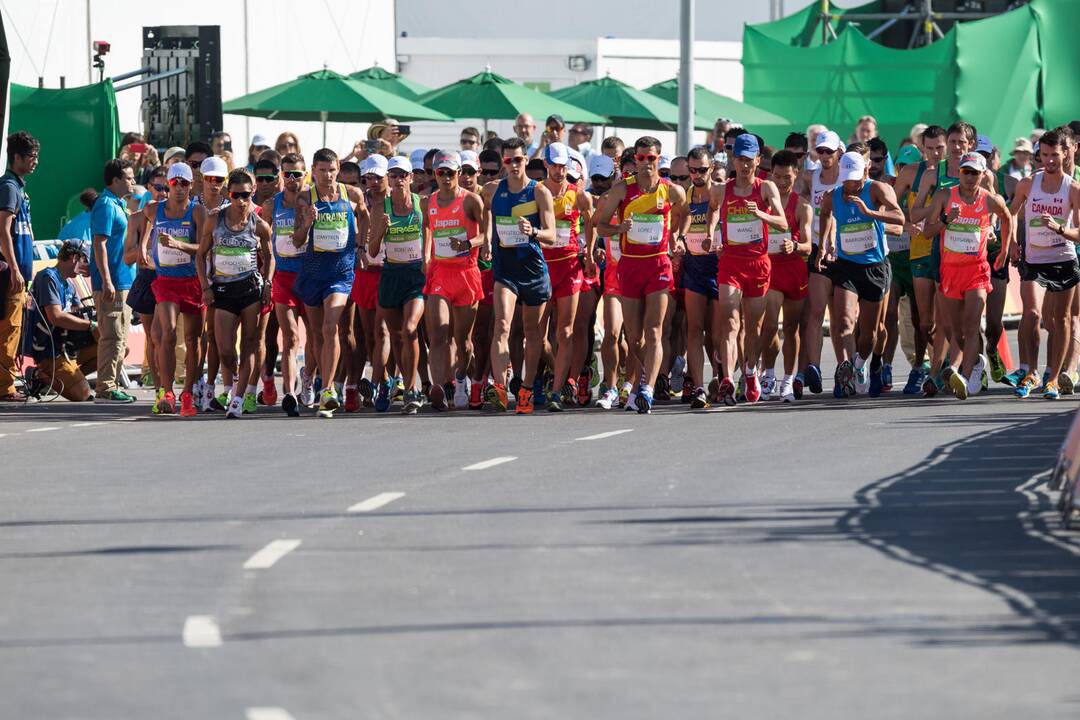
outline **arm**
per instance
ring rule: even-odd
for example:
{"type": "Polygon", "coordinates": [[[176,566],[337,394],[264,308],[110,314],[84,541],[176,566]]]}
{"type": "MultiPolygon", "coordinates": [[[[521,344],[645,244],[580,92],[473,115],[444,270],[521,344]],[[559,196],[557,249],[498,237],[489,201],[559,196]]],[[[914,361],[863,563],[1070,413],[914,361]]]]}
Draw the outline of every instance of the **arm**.
{"type": "Polygon", "coordinates": [[[934,195],[929,207],[930,215],[925,222],[923,232],[926,237],[933,238],[942,232],[945,228],[948,221],[955,218],[958,214],[958,209],[951,209],[949,218],[943,220],[942,215],[950,194],[949,190],[939,190],[934,195]]]}
{"type": "Polygon", "coordinates": [[[832,192],[828,192],[823,196],[820,211],[819,224],[820,240],[821,246],[816,261],[818,270],[823,270],[825,259],[831,259],[835,254],[834,239],[831,233],[828,232],[832,224],[832,192]]]}
{"type": "Polygon", "coordinates": [[[108,202],[100,202],[94,205],[91,217],[92,249],[93,258],[102,279],[102,302],[111,304],[115,295],[115,288],[113,284],[108,264],[107,243],[112,227],[114,211],[108,202]]]}
{"type": "Polygon", "coordinates": [[[384,211],[383,207],[377,204],[372,210],[369,227],[368,252],[369,257],[376,257],[380,251],[385,233],[387,232],[389,225],[389,220],[384,211]]]}
{"type": "Polygon", "coordinates": [[[615,225],[610,223],[615,212],[626,195],[626,185],[624,181],[620,181],[607,192],[602,195],[594,216],[595,227],[598,234],[606,237],[619,235],[628,231],[631,223],[627,220],[615,225]]]}
{"type": "Polygon", "coordinates": [[[196,209],[197,226],[199,230],[199,246],[196,255],[196,268],[202,292],[203,301],[208,307],[213,305],[213,291],[207,273],[207,257],[212,247],[213,229],[214,222],[210,222],[210,216],[203,205],[196,209]]]}
{"type": "Polygon", "coordinates": [[[133,264],[137,263],[141,266],[147,265],[143,262],[149,257],[144,241],[148,239],[148,231],[150,224],[146,213],[152,208],[156,211],[157,202],[150,202],[143,212],[130,216],[123,251],[123,261],[127,264],[133,264]]]}
{"type": "Polygon", "coordinates": [[[707,232],[701,247],[707,252],[714,252],[719,253],[722,248],[722,243],[714,243],[714,229],[718,227],[725,196],[725,184],[721,183],[712,185],[710,191],[710,200],[706,223],[707,232]]]}
{"type": "Polygon", "coordinates": [[[579,192],[577,196],[577,204],[581,220],[581,226],[585,242],[583,267],[586,277],[593,277],[597,273],[593,257],[596,244],[596,233],[592,222],[593,210],[592,199],[588,192],[579,192]]]}
{"type": "MultiPolygon", "coordinates": [[[[429,223],[425,221],[422,225],[422,253],[421,253],[423,265],[426,275],[426,270],[434,254],[433,229],[429,223]]],[[[421,218],[428,218],[428,211],[431,200],[431,196],[421,198],[421,218]]]]}
{"type": "Polygon", "coordinates": [[[10,277],[9,295],[16,296],[25,291],[26,281],[15,261],[14,243],[11,231],[14,221],[14,213],[6,209],[0,211],[0,254],[8,261],[10,277]]]}
{"type": "Polygon", "coordinates": [[[936,177],[937,173],[936,168],[932,171],[927,169],[922,176],[916,197],[909,208],[909,216],[912,223],[917,223],[925,221],[930,216],[930,209],[927,204],[927,200],[936,184],[936,177]]]}
{"type": "Polygon", "coordinates": [[[366,247],[367,237],[370,227],[370,214],[362,192],[354,187],[347,186],[350,201],[354,204],[354,212],[357,223],[356,233],[358,249],[362,247],[366,247]]]}
{"type": "Polygon", "coordinates": [[[898,204],[894,189],[886,183],[875,181],[871,187],[871,197],[880,205],[877,210],[866,209],[866,214],[874,219],[885,223],[900,224],[904,223],[904,215],[898,204]]]}
{"type": "Polygon", "coordinates": [[[270,305],[272,283],[276,268],[274,255],[272,251],[272,234],[269,224],[259,217],[256,222],[256,234],[259,240],[259,251],[262,256],[262,266],[264,270],[265,279],[262,292],[262,305],[265,307],[270,305]]]}
{"type": "Polygon", "coordinates": [[[764,181],[762,185],[762,196],[768,208],[768,213],[757,207],[755,214],[772,228],[780,232],[785,232],[789,230],[787,219],[780,202],[778,190],[772,181],[764,181]]]}
{"type": "MultiPolygon", "coordinates": [[[[1008,263],[1012,231],[1013,218],[1003,198],[999,195],[994,194],[987,197],[987,204],[989,208],[1000,219],[1002,243],[994,264],[994,270],[1000,270],[1008,263]]],[[[1080,241],[1079,236],[1076,241],[1080,241]]]]}
{"type": "Polygon", "coordinates": [[[491,211],[492,199],[497,187],[497,183],[491,182],[485,185],[482,189],[483,211],[483,244],[481,248],[480,257],[490,261],[492,255],[492,215],[491,211]]]}
{"type": "Polygon", "coordinates": [[[477,223],[478,231],[477,235],[468,239],[469,249],[483,246],[485,242],[486,224],[487,220],[483,202],[479,195],[470,192],[465,197],[463,203],[464,208],[467,219],[471,220],[477,223]]]}
{"type": "Polygon", "coordinates": [[[796,220],[798,225],[800,241],[794,248],[794,252],[803,257],[808,257],[812,251],[811,229],[813,218],[813,210],[809,203],[800,197],[796,211],[796,220]]]}
{"type": "Polygon", "coordinates": [[[526,236],[535,232],[534,238],[540,245],[552,246],[556,238],[556,224],[552,197],[550,192],[543,184],[537,184],[534,193],[534,198],[537,204],[541,227],[535,229],[526,218],[519,218],[519,228],[526,236]]]}
{"type": "Polygon", "coordinates": [[[76,316],[63,310],[59,304],[48,304],[43,307],[43,311],[49,325],[69,330],[84,331],[92,332],[96,327],[96,322],[76,316]]]}
{"type": "Polygon", "coordinates": [[[300,248],[306,243],[315,220],[316,213],[314,208],[311,204],[310,199],[307,193],[302,193],[297,197],[297,202],[295,216],[296,220],[292,237],[292,241],[295,247],[300,248]]]}

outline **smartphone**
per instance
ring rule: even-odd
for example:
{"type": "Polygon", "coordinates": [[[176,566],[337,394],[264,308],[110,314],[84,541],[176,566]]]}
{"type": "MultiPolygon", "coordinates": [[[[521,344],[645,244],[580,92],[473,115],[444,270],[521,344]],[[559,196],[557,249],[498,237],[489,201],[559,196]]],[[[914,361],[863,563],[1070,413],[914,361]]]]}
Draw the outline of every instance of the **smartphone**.
{"type": "Polygon", "coordinates": [[[147,147],[148,147],[146,143],[132,143],[128,146],[130,152],[137,154],[143,154],[147,151],[147,147]]]}
{"type": "Polygon", "coordinates": [[[378,152],[380,148],[380,144],[379,140],[375,139],[370,139],[365,141],[364,146],[366,151],[370,153],[378,152]]]}
{"type": "Polygon", "coordinates": [[[403,136],[405,135],[409,135],[411,131],[411,127],[408,125],[399,125],[397,126],[399,134],[403,136]]]}
{"type": "Polygon", "coordinates": [[[228,141],[223,143],[222,146],[223,151],[233,152],[233,149],[231,140],[228,141]]]}

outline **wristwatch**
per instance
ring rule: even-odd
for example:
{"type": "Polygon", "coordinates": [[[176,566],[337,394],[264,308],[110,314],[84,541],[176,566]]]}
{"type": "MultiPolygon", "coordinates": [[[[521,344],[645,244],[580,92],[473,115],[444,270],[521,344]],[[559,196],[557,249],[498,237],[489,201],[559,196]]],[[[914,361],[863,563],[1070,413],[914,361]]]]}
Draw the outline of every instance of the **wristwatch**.
{"type": "Polygon", "coordinates": [[[531,232],[529,236],[531,240],[536,240],[538,236],[539,232],[539,230],[534,227],[531,232]]]}

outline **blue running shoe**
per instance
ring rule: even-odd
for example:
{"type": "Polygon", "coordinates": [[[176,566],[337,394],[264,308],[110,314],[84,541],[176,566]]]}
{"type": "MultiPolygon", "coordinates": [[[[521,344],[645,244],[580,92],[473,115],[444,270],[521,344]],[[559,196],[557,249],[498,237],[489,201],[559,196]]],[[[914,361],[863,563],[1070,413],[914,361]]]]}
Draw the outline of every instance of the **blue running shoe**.
{"type": "Polygon", "coordinates": [[[883,364],[881,372],[881,382],[882,386],[881,391],[886,393],[891,392],[893,384],[892,368],[891,364],[883,364]]]}
{"type": "Polygon", "coordinates": [[[923,367],[919,366],[911,369],[906,383],[902,391],[903,395],[917,395],[922,393],[922,386],[925,379],[923,367]]]}
{"type": "Polygon", "coordinates": [[[545,391],[544,379],[538,376],[534,381],[533,386],[533,398],[534,406],[545,406],[547,401],[547,395],[545,391]]]}
{"type": "Polygon", "coordinates": [[[1024,370],[1018,368],[1006,374],[1001,378],[1000,382],[1010,387],[1017,388],[1027,374],[1024,370]]]}
{"type": "Polygon", "coordinates": [[[822,384],[822,378],[820,369],[811,363],[807,368],[806,373],[806,387],[809,388],[811,393],[815,394],[819,394],[823,391],[822,384]]]}
{"type": "Polygon", "coordinates": [[[869,380],[868,395],[872,398],[876,398],[880,396],[884,387],[884,368],[889,366],[884,366],[876,371],[870,370],[869,375],[869,380]]]}
{"type": "Polygon", "coordinates": [[[635,398],[635,403],[638,414],[650,414],[653,403],[653,394],[652,390],[646,387],[642,387],[638,391],[635,398]]]}
{"type": "Polygon", "coordinates": [[[1036,393],[1044,392],[1047,386],[1050,376],[1049,370],[1045,370],[1041,377],[1041,381],[1038,387],[1032,391],[1036,393]]]}
{"type": "Polygon", "coordinates": [[[377,396],[374,402],[374,407],[377,412],[388,412],[391,402],[391,394],[393,387],[393,380],[388,380],[379,383],[377,396]]]}

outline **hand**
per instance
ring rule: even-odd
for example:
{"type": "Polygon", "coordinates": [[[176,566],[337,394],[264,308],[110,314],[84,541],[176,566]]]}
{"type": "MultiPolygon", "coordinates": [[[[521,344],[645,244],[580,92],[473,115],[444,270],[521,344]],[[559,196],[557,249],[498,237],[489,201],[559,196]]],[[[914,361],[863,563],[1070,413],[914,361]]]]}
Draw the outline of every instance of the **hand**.
{"type": "Polygon", "coordinates": [[[795,245],[790,238],[785,239],[781,247],[782,253],[786,255],[792,254],[795,250],[795,245]]]}
{"type": "Polygon", "coordinates": [[[593,259],[594,263],[598,264],[606,262],[606,251],[602,246],[598,245],[598,246],[594,248],[593,255],[593,259]]]}
{"type": "Polygon", "coordinates": [[[994,271],[999,271],[1004,268],[1008,259],[1005,253],[999,252],[995,260],[993,267],[994,271]]]}
{"type": "Polygon", "coordinates": [[[202,292],[202,299],[204,304],[208,307],[214,306],[214,293],[212,287],[206,287],[202,292]]]}
{"type": "Polygon", "coordinates": [[[1043,213],[1040,217],[1041,221],[1046,228],[1055,233],[1059,232],[1061,226],[1049,213],[1043,213]]]}
{"type": "Polygon", "coordinates": [[[271,303],[272,285],[271,281],[264,282],[261,295],[261,302],[263,307],[269,307],[271,303]]]}
{"type": "Polygon", "coordinates": [[[587,253],[583,259],[583,268],[585,276],[589,278],[593,278],[596,277],[597,271],[597,267],[592,258],[587,253]]]}
{"type": "Polygon", "coordinates": [[[355,142],[351,152],[351,157],[361,157],[365,150],[365,140],[359,140],[355,142]]]}
{"type": "Polygon", "coordinates": [[[479,258],[485,262],[490,262],[492,255],[491,247],[486,244],[480,248],[479,258]]]}
{"type": "Polygon", "coordinates": [[[846,195],[844,199],[847,202],[855,206],[858,210],[864,214],[868,214],[870,212],[867,206],[863,200],[859,195],[846,195]]]}
{"type": "Polygon", "coordinates": [[[471,243],[465,238],[459,238],[455,237],[450,240],[451,248],[457,252],[464,252],[470,249],[471,243]]]}
{"type": "Polygon", "coordinates": [[[921,228],[917,225],[909,221],[905,221],[903,225],[904,231],[910,238],[916,236],[921,232],[921,228]]]}
{"type": "Polygon", "coordinates": [[[680,257],[686,253],[687,249],[684,241],[680,238],[676,238],[673,244],[672,249],[672,253],[673,257],[680,257]]]}
{"type": "Polygon", "coordinates": [[[421,267],[422,274],[426,277],[428,273],[429,265],[429,261],[427,257],[423,257],[421,267]]]}
{"type": "Polygon", "coordinates": [[[521,233],[527,236],[531,236],[533,231],[533,227],[530,221],[526,217],[521,217],[518,221],[518,227],[521,233]]]}
{"type": "Polygon", "coordinates": [[[748,201],[745,206],[748,213],[760,218],[762,213],[756,202],[757,201],[748,201]]]}
{"type": "Polygon", "coordinates": [[[1014,243],[1010,245],[1009,252],[1009,259],[1015,263],[1021,261],[1021,252],[1019,244],[1014,243]]]}
{"type": "Polygon", "coordinates": [[[959,217],[960,213],[960,208],[957,206],[952,206],[946,214],[946,223],[952,223],[959,217]]]}
{"type": "Polygon", "coordinates": [[[626,217],[621,223],[616,226],[619,232],[624,234],[630,232],[633,226],[633,221],[631,217],[626,217]]]}
{"type": "Polygon", "coordinates": [[[163,246],[169,248],[175,248],[174,240],[171,236],[166,233],[159,233],[157,237],[158,237],[158,242],[163,246]]]}
{"type": "Polygon", "coordinates": [[[111,280],[103,280],[102,301],[103,305],[112,305],[116,298],[116,290],[111,280]]]}
{"type": "Polygon", "coordinates": [[[368,266],[368,256],[366,248],[358,245],[356,249],[356,265],[360,267],[361,270],[366,270],[368,266]]]}
{"type": "Polygon", "coordinates": [[[304,226],[309,226],[313,224],[316,218],[316,211],[314,206],[310,204],[306,204],[299,207],[301,220],[304,226]]]}

